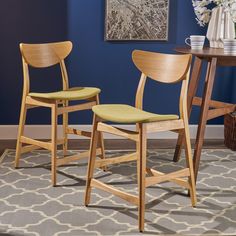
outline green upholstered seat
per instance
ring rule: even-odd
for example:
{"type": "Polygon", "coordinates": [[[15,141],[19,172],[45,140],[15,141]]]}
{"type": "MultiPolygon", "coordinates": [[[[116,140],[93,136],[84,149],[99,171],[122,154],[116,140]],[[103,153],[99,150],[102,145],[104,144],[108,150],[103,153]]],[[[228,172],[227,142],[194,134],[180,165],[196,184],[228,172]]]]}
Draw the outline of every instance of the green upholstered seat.
{"type": "Polygon", "coordinates": [[[96,115],[104,120],[113,122],[118,123],[145,123],[159,121],[170,120],[174,120],[179,119],[179,115],[161,115],[148,112],[144,111],[128,105],[118,104],[105,104],[103,105],[99,105],[93,106],[92,110],[96,115]]]}
{"type": "Polygon", "coordinates": [[[101,92],[101,90],[97,88],[91,87],[75,87],[67,90],[54,92],[46,93],[29,93],[29,96],[39,98],[51,99],[56,100],[82,100],[90,98],[95,96],[101,92]]]}

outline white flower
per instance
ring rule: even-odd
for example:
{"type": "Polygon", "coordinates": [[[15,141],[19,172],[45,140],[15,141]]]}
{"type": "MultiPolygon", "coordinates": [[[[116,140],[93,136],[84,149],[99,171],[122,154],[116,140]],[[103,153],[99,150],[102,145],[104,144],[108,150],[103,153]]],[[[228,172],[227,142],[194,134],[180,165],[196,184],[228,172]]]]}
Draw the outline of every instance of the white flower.
{"type": "Polygon", "coordinates": [[[222,6],[227,10],[229,10],[233,21],[236,22],[236,0],[192,0],[192,4],[194,8],[194,11],[196,15],[196,20],[199,22],[197,23],[201,26],[205,26],[208,22],[209,23],[211,15],[212,7],[213,5],[213,8],[217,6],[222,6]]]}
{"type": "Polygon", "coordinates": [[[210,21],[210,15],[211,17],[210,11],[209,11],[205,12],[205,13],[201,15],[200,20],[206,24],[210,21]]]}

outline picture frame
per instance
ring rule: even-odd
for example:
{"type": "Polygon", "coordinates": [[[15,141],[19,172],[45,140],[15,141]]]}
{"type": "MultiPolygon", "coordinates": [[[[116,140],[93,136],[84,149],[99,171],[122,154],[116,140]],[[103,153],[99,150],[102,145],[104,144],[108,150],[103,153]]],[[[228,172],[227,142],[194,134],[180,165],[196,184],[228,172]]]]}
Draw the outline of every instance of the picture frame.
{"type": "Polygon", "coordinates": [[[106,0],[105,23],[105,40],[108,41],[168,41],[169,16],[169,0],[106,0]]]}

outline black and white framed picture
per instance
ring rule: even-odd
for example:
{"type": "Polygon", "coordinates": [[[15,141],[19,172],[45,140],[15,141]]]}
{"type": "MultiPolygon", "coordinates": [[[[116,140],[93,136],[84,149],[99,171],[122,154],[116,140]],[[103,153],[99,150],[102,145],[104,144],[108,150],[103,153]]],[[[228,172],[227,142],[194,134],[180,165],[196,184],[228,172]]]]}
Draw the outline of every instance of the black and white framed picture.
{"type": "Polygon", "coordinates": [[[125,40],[151,40],[149,41],[157,40],[164,41],[168,40],[168,28],[169,6],[169,0],[106,0],[106,8],[105,31],[105,39],[109,41],[125,40]]]}

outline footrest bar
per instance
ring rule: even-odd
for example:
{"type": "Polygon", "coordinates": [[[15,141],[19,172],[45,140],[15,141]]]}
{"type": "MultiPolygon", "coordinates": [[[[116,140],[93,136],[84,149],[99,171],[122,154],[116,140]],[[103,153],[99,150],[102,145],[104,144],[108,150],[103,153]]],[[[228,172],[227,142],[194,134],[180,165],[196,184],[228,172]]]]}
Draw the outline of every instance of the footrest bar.
{"type": "Polygon", "coordinates": [[[105,167],[105,166],[118,163],[127,162],[137,160],[137,152],[134,153],[125,155],[117,157],[112,158],[108,158],[100,160],[97,160],[95,163],[95,168],[105,167]]]}
{"type": "Polygon", "coordinates": [[[50,142],[45,142],[36,140],[23,136],[21,136],[20,141],[23,143],[25,143],[41,147],[42,148],[50,150],[52,149],[52,143],[50,142]]]}
{"type": "MultiPolygon", "coordinates": [[[[66,157],[57,159],[57,166],[61,166],[72,162],[75,161],[82,160],[80,159],[88,158],[89,156],[89,151],[85,151],[85,152],[80,153],[66,157]]],[[[98,148],[97,151],[97,155],[100,155],[102,153],[100,148],[98,148]]]]}
{"type": "Polygon", "coordinates": [[[95,179],[92,179],[91,182],[91,186],[113,194],[129,202],[138,206],[139,202],[139,200],[137,196],[133,195],[117,189],[112,186],[106,184],[99,181],[95,179]]]}
{"type": "Polygon", "coordinates": [[[65,133],[70,134],[72,134],[86,137],[91,138],[91,132],[87,131],[84,131],[72,128],[67,128],[67,132],[65,133]]]}
{"type": "MultiPolygon", "coordinates": [[[[35,150],[42,148],[42,147],[34,145],[26,145],[28,146],[23,146],[21,149],[21,154],[29,152],[35,150]]],[[[64,140],[62,139],[61,139],[57,141],[57,145],[61,145],[64,144],[64,140]]],[[[50,142],[51,141],[47,142],[50,143],[50,142]]]]}
{"type": "Polygon", "coordinates": [[[189,168],[185,168],[185,169],[174,172],[167,174],[161,173],[163,172],[158,172],[151,170],[153,169],[148,169],[153,172],[152,173],[154,172],[154,175],[154,176],[146,178],[146,187],[163,182],[169,181],[174,182],[178,184],[187,188],[189,188],[189,186],[188,182],[178,178],[181,177],[186,177],[190,176],[190,173],[189,168]]]}

